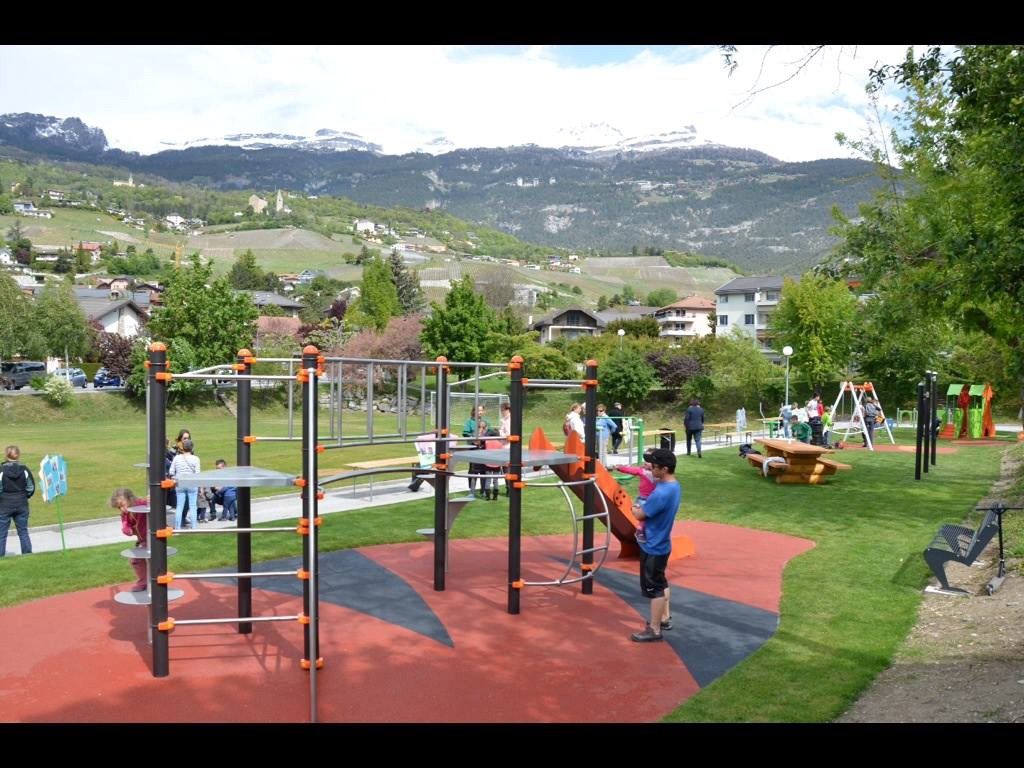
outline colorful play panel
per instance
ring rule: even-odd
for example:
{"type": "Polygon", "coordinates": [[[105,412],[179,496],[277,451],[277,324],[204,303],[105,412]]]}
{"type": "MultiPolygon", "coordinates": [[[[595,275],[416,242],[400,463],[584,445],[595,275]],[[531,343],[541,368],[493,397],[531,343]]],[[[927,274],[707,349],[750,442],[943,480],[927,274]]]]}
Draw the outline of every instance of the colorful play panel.
{"type": "MultiPolygon", "coordinates": [[[[692,538],[697,553],[669,565],[674,625],[663,643],[633,644],[628,634],[642,628],[649,605],[640,595],[635,562],[610,559],[597,575],[592,596],[567,587],[535,588],[522,615],[506,613],[506,539],[455,540],[451,544],[450,582],[443,593],[432,589],[434,546],[429,542],[377,546],[320,555],[320,652],[326,663],[316,676],[321,722],[644,722],[657,720],[739,663],[771,637],[777,629],[783,570],[789,560],[814,546],[807,539],[713,523],[680,520],[672,533],[692,538]]],[[[309,717],[308,672],[299,669],[304,635],[298,622],[259,623],[248,636],[237,634],[232,624],[178,626],[170,647],[174,675],[153,678],[145,614],[114,601],[115,586],[67,594],[13,607],[0,613],[0,646],[16,650],[0,658],[0,697],[7,721],[31,722],[245,722],[303,722],[309,717]]],[[[231,614],[237,596],[233,581],[192,580],[182,585],[185,595],[170,608],[177,619],[231,614]]],[[[544,580],[565,567],[570,540],[566,535],[523,539],[523,578],[544,580]]],[[[291,582],[255,577],[252,609],[263,616],[301,613],[301,588],[291,582]]],[[[298,568],[298,558],[257,564],[255,572],[298,568]]]]}

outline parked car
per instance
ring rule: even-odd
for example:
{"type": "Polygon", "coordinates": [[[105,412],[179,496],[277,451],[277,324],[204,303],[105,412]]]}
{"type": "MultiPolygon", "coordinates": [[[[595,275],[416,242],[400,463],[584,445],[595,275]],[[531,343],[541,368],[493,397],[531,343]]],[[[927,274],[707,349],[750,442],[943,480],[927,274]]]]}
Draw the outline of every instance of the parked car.
{"type": "Polygon", "coordinates": [[[73,387],[87,388],[87,378],[83,370],[79,368],[61,368],[54,371],[54,376],[68,380],[73,387]]]}
{"type": "Polygon", "coordinates": [[[28,385],[35,376],[46,377],[46,366],[44,362],[28,361],[22,361],[14,362],[3,362],[0,366],[0,387],[10,390],[16,390],[28,385]]]}
{"type": "Polygon", "coordinates": [[[113,387],[122,387],[124,382],[120,376],[112,374],[104,367],[97,370],[93,382],[94,388],[113,387]]]}

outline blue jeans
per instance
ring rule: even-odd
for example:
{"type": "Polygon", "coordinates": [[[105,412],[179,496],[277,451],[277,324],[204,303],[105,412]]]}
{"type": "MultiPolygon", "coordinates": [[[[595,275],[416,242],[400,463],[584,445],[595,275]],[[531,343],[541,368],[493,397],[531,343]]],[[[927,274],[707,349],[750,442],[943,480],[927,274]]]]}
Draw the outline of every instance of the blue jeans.
{"type": "Polygon", "coordinates": [[[187,498],[189,506],[188,517],[191,526],[195,527],[196,523],[195,512],[197,505],[198,488],[191,489],[178,489],[176,494],[177,498],[175,528],[182,529],[184,506],[187,498]]]}
{"type": "Polygon", "coordinates": [[[27,505],[21,509],[12,509],[0,508],[0,545],[0,557],[4,557],[6,553],[7,540],[11,521],[13,519],[20,541],[22,554],[28,554],[32,552],[32,548],[28,530],[29,509],[27,505]]]}
{"type": "MultiPolygon", "coordinates": [[[[237,516],[236,498],[230,498],[222,501],[222,511],[220,517],[221,520],[235,520],[237,516]]],[[[216,515],[215,508],[215,502],[211,502],[211,510],[210,515],[211,519],[214,519],[216,515]]]]}

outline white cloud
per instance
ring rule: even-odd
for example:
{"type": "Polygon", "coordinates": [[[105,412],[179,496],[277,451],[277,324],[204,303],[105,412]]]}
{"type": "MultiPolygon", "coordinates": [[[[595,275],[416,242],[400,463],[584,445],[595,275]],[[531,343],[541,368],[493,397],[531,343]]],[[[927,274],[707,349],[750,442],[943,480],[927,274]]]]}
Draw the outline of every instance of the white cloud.
{"type": "Polygon", "coordinates": [[[642,51],[622,62],[573,65],[571,50],[542,47],[508,48],[422,46],[140,47],[7,47],[0,49],[0,112],[29,112],[78,117],[104,130],[112,146],[149,152],[161,149],[160,141],[183,141],[240,132],[277,132],[309,135],[321,127],[354,132],[392,152],[407,151],[441,134],[459,146],[498,146],[527,143],[558,145],[562,130],[591,123],[606,123],[633,137],[696,126],[699,139],[758,149],[787,161],[844,155],[832,137],[838,131],[860,135],[868,115],[865,91],[868,69],[878,61],[899,62],[906,47],[828,49],[789,82],[768,89],[739,106],[752,87],[770,85],[789,76],[805,47],[779,47],[762,61],[763,47],[740,48],[740,67],[730,78],[715,47],[667,52],[642,51]]]}

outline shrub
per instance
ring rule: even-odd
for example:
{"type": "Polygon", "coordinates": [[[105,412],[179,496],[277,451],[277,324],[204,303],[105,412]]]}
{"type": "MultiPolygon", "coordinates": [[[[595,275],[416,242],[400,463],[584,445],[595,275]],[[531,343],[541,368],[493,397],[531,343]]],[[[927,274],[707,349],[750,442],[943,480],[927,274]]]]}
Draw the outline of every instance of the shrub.
{"type": "Polygon", "coordinates": [[[72,386],[68,380],[62,377],[56,376],[51,376],[46,381],[43,391],[43,395],[47,402],[58,407],[63,407],[70,403],[74,395],[72,386]]]}

